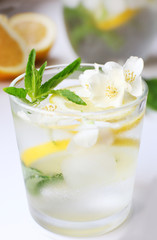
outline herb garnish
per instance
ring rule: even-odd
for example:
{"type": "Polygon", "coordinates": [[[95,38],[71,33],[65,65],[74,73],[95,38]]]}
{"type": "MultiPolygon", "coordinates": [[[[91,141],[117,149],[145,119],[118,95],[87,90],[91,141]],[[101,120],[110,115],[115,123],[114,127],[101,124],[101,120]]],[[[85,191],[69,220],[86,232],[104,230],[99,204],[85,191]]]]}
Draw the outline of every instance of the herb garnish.
{"type": "Polygon", "coordinates": [[[62,173],[55,174],[51,176],[43,174],[42,172],[34,168],[28,167],[25,166],[23,162],[22,164],[22,168],[24,176],[25,182],[27,189],[30,193],[34,195],[39,194],[41,189],[46,185],[50,183],[53,184],[55,184],[63,182],[64,179],[62,173]]]}
{"type": "Polygon", "coordinates": [[[77,59],[60,72],[54,76],[46,82],[42,84],[42,79],[45,68],[47,64],[47,62],[45,62],[38,71],[35,67],[35,63],[36,53],[34,49],[32,49],[29,55],[28,62],[26,67],[26,71],[24,80],[25,84],[25,89],[23,88],[10,87],[4,88],[4,91],[9,94],[19,98],[20,99],[26,103],[31,105],[38,104],[42,101],[50,95],[48,94],[53,94],[62,96],[75,103],[76,104],[82,105],[86,105],[86,103],[77,95],[73,92],[67,89],[65,89],[55,90],[54,88],[70,75],[80,67],[81,59],[79,58],[77,59]],[[28,98],[28,95],[31,100],[31,102],[28,98]]]}

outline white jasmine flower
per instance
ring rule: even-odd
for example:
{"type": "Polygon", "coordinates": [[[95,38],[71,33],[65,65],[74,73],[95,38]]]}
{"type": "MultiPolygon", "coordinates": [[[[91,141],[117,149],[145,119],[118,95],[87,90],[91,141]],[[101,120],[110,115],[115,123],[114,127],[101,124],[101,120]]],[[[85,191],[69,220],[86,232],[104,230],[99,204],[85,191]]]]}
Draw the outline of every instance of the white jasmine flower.
{"type": "Polygon", "coordinates": [[[90,87],[90,79],[94,77],[94,78],[97,77],[99,78],[99,70],[98,72],[95,68],[94,70],[87,70],[82,74],[80,75],[79,79],[81,83],[81,84],[84,89],[86,93],[86,97],[90,97],[91,96],[90,87]]]}
{"type": "Polygon", "coordinates": [[[115,63],[111,62],[108,63],[103,66],[103,73],[100,72],[98,68],[95,70],[88,70],[84,72],[85,73],[80,76],[81,83],[84,88],[88,91],[88,95],[93,103],[95,104],[95,106],[104,108],[111,107],[118,107],[122,105],[122,103],[124,95],[125,81],[124,79],[123,68],[119,65],[115,63]]]}
{"type": "Polygon", "coordinates": [[[136,97],[140,96],[142,93],[142,81],[141,74],[143,70],[144,64],[143,59],[136,57],[130,57],[126,62],[124,66],[123,67],[125,77],[126,85],[126,90],[132,95],[136,97]]]}

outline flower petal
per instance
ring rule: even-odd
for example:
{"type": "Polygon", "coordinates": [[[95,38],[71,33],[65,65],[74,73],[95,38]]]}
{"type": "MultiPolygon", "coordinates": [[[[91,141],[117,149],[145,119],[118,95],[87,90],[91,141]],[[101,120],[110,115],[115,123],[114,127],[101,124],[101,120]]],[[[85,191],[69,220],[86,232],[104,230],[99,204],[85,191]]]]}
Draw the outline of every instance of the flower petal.
{"type": "Polygon", "coordinates": [[[118,64],[114,62],[109,62],[104,65],[103,70],[105,74],[105,82],[104,97],[104,101],[101,103],[99,103],[104,105],[102,106],[114,107],[118,107],[122,105],[123,100],[124,96],[125,82],[123,71],[123,68],[118,64]]]}
{"type": "Polygon", "coordinates": [[[102,68],[102,69],[104,72],[105,73],[112,70],[112,69],[116,69],[115,68],[120,70],[121,69],[122,71],[122,66],[119,64],[115,62],[109,61],[111,62],[107,62],[102,68]]]}
{"type": "Polygon", "coordinates": [[[136,97],[140,96],[142,93],[142,83],[141,76],[140,76],[143,70],[144,64],[143,59],[136,57],[130,57],[126,62],[123,68],[124,69],[124,73],[126,82],[126,90],[132,95],[136,97]]]}
{"type": "Polygon", "coordinates": [[[127,79],[126,80],[128,79],[128,81],[133,81],[137,78],[135,77],[139,77],[141,74],[143,70],[144,66],[144,62],[142,58],[134,57],[130,57],[126,62],[123,68],[124,70],[125,75],[127,79]]]}
{"type": "Polygon", "coordinates": [[[97,70],[86,70],[84,73],[79,76],[79,79],[82,86],[86,91],[86,97],[90,97],[91,94],[89,90],[90,85],[89,83],[90,79],[94,77],[97,73],[97,70]]]}
{"type": "Polygon", "coordinates": [[[140,76],[139,78],[135,78],[137,79],[129,86],[128,91],[130,94],[136,97],[140,96],[142,93],[142,79],[140,76]]]}

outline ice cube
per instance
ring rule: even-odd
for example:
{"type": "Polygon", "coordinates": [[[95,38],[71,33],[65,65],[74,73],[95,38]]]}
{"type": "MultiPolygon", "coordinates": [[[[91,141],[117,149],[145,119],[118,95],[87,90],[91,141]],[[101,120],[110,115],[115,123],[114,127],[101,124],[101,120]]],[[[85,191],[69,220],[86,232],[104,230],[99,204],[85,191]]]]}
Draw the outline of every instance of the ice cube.
{"type": "Polygon", "coordinates": [[[104,146],[101,146],[97,147],[93,147],[87,150],[83,150],[79,152],[76,155],[75,153],[71,154],[68,158],[64,159],[61,167],[64,178],[67,184],[72,187],[85,187],[90,185],[99,184],[107,184],[111,182],[115,179],[116,173],[116,164],[114,156],[104,146]]]}
{"type": "Polygon", "coordinates": [[[81,130],[75,135],[73,139],[76,144],[76,145],[87,148],[91,147],[96,144],[98,137],[99,132],[98,128],[94,128],[94,127],[90,129],[81,130]]]}

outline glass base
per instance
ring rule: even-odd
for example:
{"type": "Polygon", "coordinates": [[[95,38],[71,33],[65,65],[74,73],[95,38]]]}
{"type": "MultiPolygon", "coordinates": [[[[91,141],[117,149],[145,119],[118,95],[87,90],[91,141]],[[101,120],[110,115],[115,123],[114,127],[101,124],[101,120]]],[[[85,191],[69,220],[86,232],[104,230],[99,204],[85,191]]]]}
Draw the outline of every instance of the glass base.
{"type": "Polygon", "coordinates": [[[129,205],[126,207],[121,211],[116,214],[104,219],[99,220],[95,221],[83,222],[74,222],[59,220],[46,215],[42,213],[31,207],[30,208],[31,214],[34,219],[39,225],[48,230],[51,232],[61,235],[75,237],[86,237],[102,235],[108,232],[113,230],[119,226],[126,220],[128,216],[130,211],[131,205],[129,205]]]}

